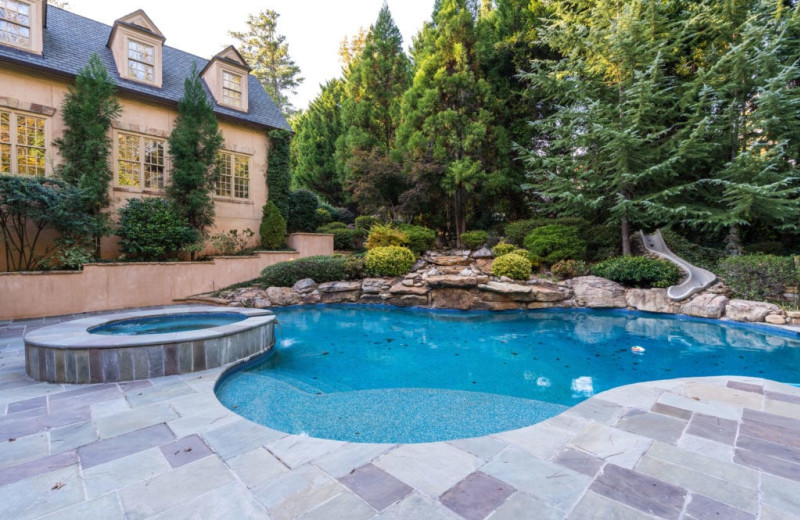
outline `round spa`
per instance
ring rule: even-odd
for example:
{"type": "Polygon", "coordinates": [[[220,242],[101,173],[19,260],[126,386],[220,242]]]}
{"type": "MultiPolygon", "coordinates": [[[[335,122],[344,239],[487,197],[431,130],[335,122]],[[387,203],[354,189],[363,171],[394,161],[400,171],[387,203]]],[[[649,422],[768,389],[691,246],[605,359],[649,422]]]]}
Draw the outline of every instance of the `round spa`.
{"type": "Polygon", "coordinates": [[[260,354],[272,348],[275,342],[274,329],[275,317],[272,312],[258,309],[221,309],[217,307],[195,305],[163,309],[143,310],[105,314],[61,323],[29,332],[24,336],[27,374],[36,380],[54,383],[73,383],[80,384],[131,381],[200,371],[215,368],[260,354]]]}

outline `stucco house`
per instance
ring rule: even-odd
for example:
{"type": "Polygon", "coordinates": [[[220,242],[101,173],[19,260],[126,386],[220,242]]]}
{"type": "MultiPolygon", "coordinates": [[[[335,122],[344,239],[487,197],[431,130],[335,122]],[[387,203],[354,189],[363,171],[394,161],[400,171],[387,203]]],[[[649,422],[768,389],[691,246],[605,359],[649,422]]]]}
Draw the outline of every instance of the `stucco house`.
{"type": "MultiPolygon", "coordinates": [[[[112,130],[113,151],[111,159],[114,175],[111,189],[112,211],[133,197],[161,195],[170,178],[171,168],[166,139],[173,128],[185,79],[196,63],[211,99],[224,137],[220,172],[214,196],[216,215],[214,232],[248,228],[257,232],[261,218],[261,210],[267,199],[269,130],[291,128],[235,48],[228,47],[209,60],[165,45],[166,37],[142,10],[120,17],[112,27],[49,5],[46,0],[0,0],[0,174],[21,175],[51,175],[60,160],[54,141],[64,131],[60,112],[64,98],[77,73],[87,65],[92,54],[97,53],[117,85],[117,94],[123,109],[112,130]]],[[[107,238],[103,246],[104,257],[116,255],[115,239],[107,238]]]]}

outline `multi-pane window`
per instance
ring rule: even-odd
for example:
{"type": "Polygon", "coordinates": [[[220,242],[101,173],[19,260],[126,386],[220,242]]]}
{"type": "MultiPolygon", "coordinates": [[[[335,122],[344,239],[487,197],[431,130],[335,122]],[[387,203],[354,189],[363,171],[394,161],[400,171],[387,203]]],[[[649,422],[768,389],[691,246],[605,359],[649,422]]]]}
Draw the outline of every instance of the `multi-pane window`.
{"type": "Polygon", "coordinates": [[[45,175],[46,136],[45,129],[45,119],[7,111],[0,111],[0,173],[37,176],[45,175]]]}
{"type": "Polygon", "coordinates": [[[249,198],[249,159],[247,156],[239,155],[227,152],[220,152],[218,159],[218,174],[216,182],[215,191],[218,196],[245,199],[249,198]]]}
{"type": "Polygon", "coordinates": [[[155,47],[133,40],[128,40],[128,75],[130,78],[151,83],[155,81],[155,47]]]}
{"type": "Polygon", "coordinates": [[[223,103],[229,105],[242,107],[242,76],[223,71],[223,103]]]}
{"type": "Polygon", "coordinates": [[[117,160],[118,182],[119,186],[153,189],[163,189],[165,182],[165,140],[157,139],[137,135],[120,133],[118,137],[118,156],[117,160]]]}
{"type": "Polygon", "coordinates": [[[8,44],[20,47],[31,47],[31,26],[30,5],[24,2],[13,0],[0,0],[0,43],[8,44]]]}

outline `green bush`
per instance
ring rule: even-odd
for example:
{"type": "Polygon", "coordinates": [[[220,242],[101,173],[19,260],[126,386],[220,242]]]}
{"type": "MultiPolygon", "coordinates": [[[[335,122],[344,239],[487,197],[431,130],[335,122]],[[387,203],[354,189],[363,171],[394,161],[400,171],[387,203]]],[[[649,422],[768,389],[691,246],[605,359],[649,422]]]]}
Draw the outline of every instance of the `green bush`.
{"type": "Polygon", "coordinates": [[[798,283],[798,272],[793,258],[770,255],[744,255],[722,259],[719,264],[719,275],[732,290],[737,297],[749,300],[778,300],[782,299],[786,287],[798,283]]]}
{"type": "MultiPolygon", "coordinates": [[[[426,227],[405,224],[400,226],[400,230],[405,234],[408,240],[405,245],[416,254],[420,255],[425,252],[434,248],[435,244],[436,232],[426,227]]],[[[393,244],[396,245],[404,245],[402,244],[393,244]]]]}
{"type": "Polygon", "coordinates": [[[579,228],[570,226],[558,225],[548,225],[533,230],[524,240],[525,247],[534,257],[539,258],[544,262],[551,265],[560,261],[570,259],[583,259],[586,252],[586,244],[581,238],[579,228]]]}
{"type": "Polygon", "coordinates": [[[513,244],[507,243],[502,241],[492,248],[492,254],[496,257],[502,256],[510,253],[517,250],[517,246],[513,244]]]}
{"type": "Polygon", "coordinates": [[[255,234],[250,228],[241,231],[234,229],[225,232],[214,234],[210,239],[212,244],[218,255],[229,256],[245,251],[249,246],[250,241],[255,234]]]}
{"type": "Polygon", "coordinates": [[[406,246],[409,242],[408,236],[401,230],[390,224],[376,224],[371,227],[366,244],[368,250],[378,247],[399,246],[406,246]]]}
{"type": "Polygon", "coordinates": [[[587,271],[585,263],[581,260],[571,260],[565,260],[558,262],[551,267],[551,273],[561,280],[565,280],[567,279],[585,275],[587,271]]]}
{"type": "Polygon", "coordinates": [[[582,229],[589,224],[581,218],[565,217],[563,218],[544,218],[525,220],[512,222],[506,225],[505,232],[505,241],[523,247],[525,238],[535,229],[551,225],[557,225],[573,227],[577,227],[582,229]]]}
{"type": "Polygon", "coordinates": [[[315,220],[317,227],[322,226],[331,223],[333,219],[332,215],[327,209],[321,208],[317,208],[315,212],[315,220]]]}
{"type": "Polygon", "coordinates": [[[363,230],[369,231],[374,224],[378,224],[383,222],[379,218],[371,216],[360,216],[355,218],[355,226],[360,229],[365,229],[363,230]]]}
{"type": "Polygon", "coordinates": [[[334,249],[342,251],[350,251],[362,248],[364,240],[367,236],[366,230],[349,228],[344,222],[333,222],[317,228],[317,233],[328,233],[334,235],[334,249]]]}
{"type": "Polygon", "coordinates": [[[676,284],[683,275],[681,270],[674,264],[665,260],[642,257],[627,256],[610,259],[595,265],[592,269],[593,274],[619,283],[626,286],[645,288],[654,287],[665,288],[676,284]]]}
{"type": "Polygon", "coordinates": [[[582,228],[581,235],[587,245],[586,254],[583,260],[597,262],[620,256],[621,252],[621,235],[619,227],[604,225],[594,225],[582,228]]]}
{"type": "Polygon", "coordinates": [[[783,243],[776,241],[760,241],[746,246],[745,249],[746,253],[751,254],[773,255],[782,256],[787,253],[785,245],[783,243]]]}
{"type": "Polygon", "coordinates": [[[301,232],[313,232],[318,225],[317,220],[317,211],[319,204],[318,198],[313,192],[303,189],[290,192],[289,201],[289,215],[287,219],[287,228],[290,233],[301,232]]]}
{"type": "Polygon", "coordinates": [[[504,276],[517,280],[529,280],[532,270],[532,265],[529,259],[519,254],[510,253],[496,258],[493,262],[492,267],[492,274],[499,277],[504,276]]]}
{"type": "Polygon", "coordinates": [[[395,246],[388,246],[386,247],[376,247],[369,250],[366,255],[365,260],[366,271],[373,276],[400,276],[408,273],[415,263],[417,258],[411,250],[405,247],[395,246]]]}
{"type": "Polygon", "coordinates": [[[702,246],[687,239],[673,230],[663,229],[662,235],[668,247],[676,254],[690,263],[711,271],[716,271],[720,260],[725,256],[722,250],[702,246]]]}
{"type": "Polygon", "coordinates": [[[347,279],[346,259],[341,256],[312,256],[269,266],[262,270],[259,280],[260,283],[266,286],[291,287],[298,281],[307,278],[313,279],[316,283],[322,283],[343,280],[347,279]]]}
{"type": "Polygon", "coordinates": [[[287,225],[277,206],[272,201],[268,201],[262,208],[262,220],[260,228],[260,243],[262,248],[269,250],[278,250],[284,247],[287,229],[287,225]]]}
{"type": "Polygon", "coordinates": [[[119,210],[120,220],[116,234],[120,237],[122,252],[130,259],[146,261],[158,261],[176,257],[180,251],[198,241],[198,234],[179,213],[173,202],[161,198],[150,198],[146,199],[130,199],[125,206],[119,210]]]}
{"type": "MultiPolygon", "coordinates": [[[[347,279],[354,280],[360,279],[367,276],[365,258],[363,255],[351,255],[346,257],[344,267],[347,279]]],[[[363,232],[365,230],[359,230],[363,232]]]]}
{"type": "Polygon", "coordinates": [[[487,241],[489,237],[489,233],[485,231],[472,231],[461,234],[461,240],[465,247],[471,250],[478,249],[484,245],[487,241]]]}

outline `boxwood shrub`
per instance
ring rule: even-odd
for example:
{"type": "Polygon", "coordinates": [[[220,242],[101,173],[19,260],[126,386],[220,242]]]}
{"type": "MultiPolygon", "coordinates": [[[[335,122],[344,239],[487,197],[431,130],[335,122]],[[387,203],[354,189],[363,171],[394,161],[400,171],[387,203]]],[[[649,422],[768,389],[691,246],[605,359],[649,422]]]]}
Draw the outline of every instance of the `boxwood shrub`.
{"type": "Polygon", "coordinates": [[[725,282],[733,291],[737,297],[749,300],[781,300],[787,286],[794,285],[798,283],[798,274],[794,259],[789,257],[770,255],[745,255],[726,258],[719,262],[719,273],[725,282]]]}
{"type": "Polygon", "coordinates": [[[539,258],[545,263],[551,265],[563,260],[572,259],[582,259],[586,253],[586,243],[581,237],[580,229],[572,226],[556,225],[548,225],[533,230],[524,240],[525,247],[535,258],[539,258]]]}
{"type": "Polygon", "coordinates": [[[568,226],[582,228],[587,227],[588,223],[583,219],[571,217],[565,217],[561,218],[544,218],[516,221],[507,224],[505,228],[505,240],[510,243],[518,245],[523,247],[525,238],[535,229],[551,225],[555,225],[568,226]]]}
{"type": "Polygon", "coordinates": [[[300,280],[310,278],[318,283],[322,283],[348,279],[348,271],[346,267],[346,258],[341,256],[312,256],[269,266],[262,270],[258,282],[265,286],[290,287],[300,280]]]}
{"type": "Polygon", "coordinates": [[[532,265],[529,259],[522,255],[510,253],[496,258],[492,264],[492,274],[499,277],[504,276],[517,280],[529,280],[532,270],[532,265]]]}
{"type": "Polygon", "coordinates": [[[489,237],[488,232],[484,231],[472,231],[461,234],[461,240],[465,247],[471,250],[477,249],[483,246],[487,241],[489,237]]]}
{"type": "Polygon", "coordinates": [[[610,259],[595,265],[592,269],[593,274],[619,283],[628,287],[648,288],[652,287],[665,288],[676,284],[681,278],[684,273],[674,264],[665,260],[642,257],[627,256],[610,259]]]}
{"type": "Polygon", "coordinates": [[[493,256],[498,257],[508,254],[516,250],[517,246],[513,244],[507,243],[504,241],[502,241],[492,248],[492,252],[493,256]]]}
{"type": "Polygon", "coordinates": [[[129,260],[158,261],[176,257],[182,249],[198,241],[198,234],[180,214],[174,204],[166,199],[157,197],[145,199],[131,199],[119,210],[120,222],[116,233],[120,238],[121,249],[129,260]]]}
{"type": "Polygon", "coordinates": [[[405,247],[395,246],[388,246],[386,247],[376,247],[369,250],[366,255],[365,260],[365,266],[368,273],[374,276],[398,276],[406,274],[411,270],[417,258],[411,250],[405,247]]]}
{"type": "Polygon", "coordinates": [[[418,255],[434,248],[435,244],[436,232],[433,230],[426,227],[405,224],[400,226],[400,230],[405,234],[408,240],[406,246],[413,252],[418,255]]]}
{"type": "Polygon", "coordinates": [[[362,215],[355,218],[355,226],[360,229],[365,229],[363,230],[369,231],[373,225],[381,223],[381,219],[371,216],[362,215]]]}
{"type": "Polygon", "coordinates": [[[350,228],[343,222],[334,222],[317,228],[317,233],[328,233],[334,235],[334,249],[342,251],[349,251],[358,250],[363,247],[363,243],[367,236],[367,232],[364,229],[350,228]]]}

